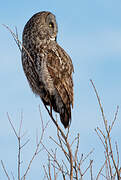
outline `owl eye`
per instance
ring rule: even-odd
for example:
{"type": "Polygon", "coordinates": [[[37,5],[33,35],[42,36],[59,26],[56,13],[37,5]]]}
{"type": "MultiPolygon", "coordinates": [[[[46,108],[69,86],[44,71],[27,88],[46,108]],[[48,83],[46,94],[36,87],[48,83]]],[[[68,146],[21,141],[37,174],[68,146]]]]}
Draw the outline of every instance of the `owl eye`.
{"type": "Polygon", "coordinates": [[[54,28],[54,23],[52,22],[50,22],[49,25],[50,28],[54,28]]]}

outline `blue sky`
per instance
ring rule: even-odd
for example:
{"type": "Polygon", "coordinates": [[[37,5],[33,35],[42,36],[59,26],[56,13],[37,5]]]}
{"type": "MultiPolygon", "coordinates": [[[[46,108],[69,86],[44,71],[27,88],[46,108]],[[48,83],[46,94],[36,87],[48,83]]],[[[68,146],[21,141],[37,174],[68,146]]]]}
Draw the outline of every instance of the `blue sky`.
{"type": "MultiPolygon", "coordinates": [[[[16,176],[17,141],[10,127],[7,117],[6,112],[8,112],[16,128],[19,127],[21,110],[23,113],[23,131],[27,131],[27,137],[30,136],[30,143],[26,146],[22,156],[26,162],[30,159],[34,148],[36,144],[36,130],[40,128],[40,120],[38,106],[40,105],[43,118],[45,123],[48,121],[49,117],[42,104],[40,99],[33,94],[30,89],[22,69],[20,53],[10,34],[1,24],[7,24],[12,30],[17,25],[20,39],[21,40],[22,33],[24,26],[28,20],[34,13],[45,10],[50,11],[56,15],[58,26],[58,42],[68,53],[71,57],[73,62],[75,71],[73,79],[74,79],[74,107],[72,115],[71,133],[71,137],[73,137],[78,133],[80,133],[80,153],[88,153],[92,148],[96,148],[92,157],[94,160],[94,168],[98,166],[99,169],[103,162],[103,149],[94,130],[98,126],[102,126],[103,125],[100,111],[94,91],[89,80],[93,80],[99,92],[100,97],[103,103],[106,116],[109,121],[113,119],[117,104],[119,107],[119,111],[117,121],[112,133],[113,139],[118,141],[119,146],[119,150],[121,153],[121,139],[119,134],[121,130],[121,59],[121,0],[103,0],[68,1],[63,0],[59,1],[54,0],[36,1],[29,0],[11,1],[6,0],[1,2],[0,9],[0,57],[1,61],[0,66],[0,125],[0,146],[0,158],[5,162],[10,174],[12,170],[16,176]]],[[[41,173],[40,170],[46,159],[46,153],[42,153],[39,155],[32,166],[33,170],[28,178],[29,179],[37,179],[41,173]]],[[[45,145],[54,147],[48,137],[57,135],[53,124],[51,121],[45,136],[45,145]]],[[[0,179],[5,179],[3,171],[0,166],[0,179]]]]}

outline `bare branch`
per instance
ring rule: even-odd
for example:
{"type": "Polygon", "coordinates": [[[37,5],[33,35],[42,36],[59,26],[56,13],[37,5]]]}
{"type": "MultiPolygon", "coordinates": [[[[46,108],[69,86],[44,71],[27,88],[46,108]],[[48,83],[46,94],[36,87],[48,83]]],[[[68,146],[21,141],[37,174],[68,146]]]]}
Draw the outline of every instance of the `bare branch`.
{"type": "Polygon", "coordinates": [[[77,155],[79,147],[79,133],[77,136],[77,143],[76,147],[74,160],[75,166],[74,166],[76,177],[77,180],[78,180],[78,173],[77,160],[77,155]]]}
{"type": "Polygon", "coordinates": [[[120,176],[118,168],[114,159],[113,151],[112,151],[111,138],[110,137],[108,138],[110,150],[111,156],[113,163],[114,166],[116,170],[117,174],[117,178],[120,179],[120,176]]]}
{"type": "Polygon", "coordinates": [[[8,180],[10,180],[10,178],[4,165],[3,161],[1,159],[1,164],[4,171],[8,180]]]}
{"type": "Polygon", "coordinates": [[[101,173],[106,163],[106,160],[100,169],[98,174],[96,178],[96,180],[98,180],[101,173]]]}
{"type": "Polygon", "coordinates": [[[55,141],[57,140],[54,140],[54,138],[50,136],[49,138],[58,146],[61,148],[60,144],[55,141]]]}
{"type": "Polygon", "coordinates": [[[21,53],[22,51],[19,41],[18,42],[19,39],[17,27],[15,27],[15,30],[16,34],[15,32],[16,37],[15,39],[13,35],[13,37],[21,53]]]}
{"type": "Polygon", "coordinates": [[[13,130],[16,137],[17,137],[18,143],[18,180],[20,180],[20,162],[21,148],[21,140],[20,136],[19,136],[21,132],[20,131],[21,131],[22,119],[21,120],[19,129],[19,134],[17,134],[17,130],[16,132],[15,128],[12,123],[8,113],[7,112],[7,116],[10,124],[13,130]]]}
{"type": "Polygon", "coordinates": [[[83,177],[84,175],[90,167],[92,165],[93,161],[94,160],[90,160],[90,164],[89,165],[86,169],[82,175],[83,177]]]}
{"type": "Polygon", "coordinates": [[[109,129],[109,133],[110,133],[117,118],[118,110],[119,110],[119,106],[117,106],[116,112],[114,118],[114,119],[109,129]]]}
{"type": "Polygon", "coordinates": [[[31,140],[29,139],[19,148],[22,149],[25,145],[26,147],[27,143],[31,140]]]}
{"type": "Polygon", "coordinates": [[[58,124],[55,120],[52,115],[49,111],[47,107],[44,105],[49,115],[54,123],[61,134],[64,139],[66,143],[67,148],[69,153],[70,161],[70,180],[74,179],[73,178],[73,158],[71,148],[69,143],[65,135],[58,124]]]}
{"type": "Polygon", "coordinates": [[[13,180],[15,180],[15,178],[12,172],[11,173],[13,180]]]}
{"type": "MultiPolygon", "coordinates": [[[[47,128],[47,125],[48,125],[48,121],[47,124],[45,125],[45,128],[43,124],[43,127],[42,127],[42,133],[39,141],[36,147],[35,151],[28,165],[28,166],[23,176],[22,179],[25,179],[26,176],[26,177],[29,171],[33,161],[40,151],[39,151],[40,144],[42,144],[42,139],[43,139],[44,133],[46,128],[47,128]]],[[[42,120],[42,119],[41,119],[42,120]]],[[[41,122],[42,122],[42,121],[41,122]]]]}
{"type": "Polygon", "coordinates": [[[11,126],[15,134],[15,135],[17,138],[18,140],[18,135],[12,123],[8,113],[7,112],[7,116],[11,126]]]}
{"type": "Polygon", "coordinates": [[[92,164],[91,162],[90,169],[91,180],[93,180],[93,175],[92,168],[92,164]]]}
{"type": "Polygon", "coordinates": [[[10,32],[16,43],[20,51],[21,52],[22,52],[22,48],[21,50],[20,46],[24,49],[28,56],[31,60],[33,63],[33,60],[29,53],[24,46],[23,46],[21,41],[19,40],[17,36],[7,25],[3,24],[4,27],[10,32]]]}
{"type": "Polygon", "coordinates": [[[98,130],[100,129],[95,129],[96,132],[103,145],[106,150],[105,144],[102,139],[100,135],[97,130],[98,130]]]}
{"type": "Polygon", "coordinates": [[[22,51],[22,50],[20,46],[20,44],[23,44],[19,41],[18,36],[18,32],[16,27],[15,26],[16,35],[7,25],[3,24],[2,24],[11,34],[14,40],[18,47],[21,53],[22,51]]]}
{"type": "Polygon", "coordinates": [[[20,169],[21,157],[20,158],[21,152],[21,140],[19,136],[18,139],[19,148],[18,157],[18,180],[20,180],[20,169]]]}
{"type": "Polygon", "coordinates": [[[52,180],[51,175],[51,169],[50,158],[48,154],[48,169],[49,179],[52,180]]]}
{"type": "Polygon", "coordinates": [[[117,142],[115,142],[116,147],[117,159],[117,168],[119,168],[119,154],[117,142]]]}
{"type": "Polygon", "coordinates": [[[97,91],[94,84],[92,80],[90,80],[91,83],[94,89],[95,93],[96,94],[99,105],[102,115],[103,119],[106,129],[106,132],[108,130],[107,125],[107,121],[105,117],[102,105],[97,91]]]}
{"type": "Polygon", "coordinates": [[[94,148],[84,157],[86,158],[82,159],[81,164],[93,153],[94,149],[94,148]]]}
{"type": "Polygon", "coordinates": [[[48,180],[49,180],[48,174],[46,170],[45,166],[43,166],[45,174],[48,180]]]}
{"type": "Polygon", "coordinates": [[[19,130],[18,135],[20,137],[22,125],[23,117],[23,112],[21,112],[21,118],[19,130]]]}
{"type": "Polygon", "coordinates": [[[106,151],[106,156],[105,154],[106,160],[105,164],[106,162],[107,171],[109,167],[110,177],[111,179],[114,178],[114,177],[117,173],[117,178],[118,180],[120,179],[119,166],[119,159],[118,148],[116,144],[117,158],[118,159],[117,164],[114,158],[114,154],[112,148],[112,144],[110,134],[116,120],[118,112],[119,106],[117,106],[117,109],[115,114],[114,119],[111,125],[112,126],[108,125],[108,124],[104,114],[100,99],[98,95],[97,91],[94,84],[92,80],[90,80],[96,94],[98,100],[99,106],[101,110],[102,116],[103,117],[104,125],[106,131],[106,135],[103,133],[101,129],[97,128],[100,133],[101,133],[102,137],[100,135],[97,131],[96,129],[96,132],[102,143],[103,144],[106,151]],[[112,162],[116,171],[116,174],[113,175],[113,167],[111,165],[112,162]],[[102,138],[103,136],[104,140],[102,138]]]}

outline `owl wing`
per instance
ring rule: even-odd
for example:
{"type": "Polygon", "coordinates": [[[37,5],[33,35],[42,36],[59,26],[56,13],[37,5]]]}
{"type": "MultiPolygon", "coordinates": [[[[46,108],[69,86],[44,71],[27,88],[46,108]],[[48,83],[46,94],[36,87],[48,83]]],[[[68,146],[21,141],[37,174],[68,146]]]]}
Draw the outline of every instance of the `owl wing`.
{"type": "Polygon", "coordinates": [[[68,106],[72,105],[73,108],[73,87],[72,72],[74,71],[71,59],[63,49],[57,44],[56,47],[48,50],[47,65],[48,70],[52,79],[53,79],[53,83],[59,94],[63,102],[67,108],[68,110],[68,106]]]}

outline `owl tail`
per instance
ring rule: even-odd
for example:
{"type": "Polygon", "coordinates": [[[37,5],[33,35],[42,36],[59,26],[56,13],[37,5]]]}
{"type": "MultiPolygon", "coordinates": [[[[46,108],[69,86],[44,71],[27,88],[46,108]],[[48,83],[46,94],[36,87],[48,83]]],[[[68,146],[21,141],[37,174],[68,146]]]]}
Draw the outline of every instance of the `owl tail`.
{"type": "Polygon", "coordinates": [[[65,107],[64,110],[64,111],[60,113],[60,119],[65,128],[66,128],[70,125],[71,119],[71,108],[68,109],[68,111],[65,107]]]}

